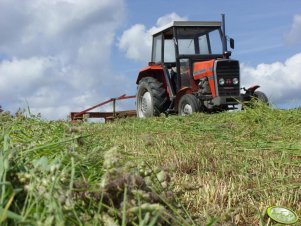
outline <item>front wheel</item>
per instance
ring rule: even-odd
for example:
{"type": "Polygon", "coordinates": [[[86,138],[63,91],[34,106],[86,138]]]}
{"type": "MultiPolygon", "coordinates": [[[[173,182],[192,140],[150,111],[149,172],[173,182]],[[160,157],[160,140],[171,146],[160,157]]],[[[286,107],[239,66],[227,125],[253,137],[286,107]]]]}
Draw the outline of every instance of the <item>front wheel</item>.
{"type": "Polygon", "coordinates": [[[201,104],[199,100],[194,95],[190,94],[184,94],[186,95],[182,96],[179,102],[178,109],[178,114],[181,115],[189,115],[195,112],[199,112],[201,109],[201,104]]]}

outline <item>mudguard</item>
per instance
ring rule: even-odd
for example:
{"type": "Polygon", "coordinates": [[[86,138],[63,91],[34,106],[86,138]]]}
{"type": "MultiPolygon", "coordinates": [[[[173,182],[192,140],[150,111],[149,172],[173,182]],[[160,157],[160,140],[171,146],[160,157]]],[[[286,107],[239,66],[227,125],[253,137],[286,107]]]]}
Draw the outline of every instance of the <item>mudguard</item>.
{"type": "Polygon", "coordinates": [[[170,83],[170,79],[168,75],[168,72],[165,66],[163,67],[160,65],[156,65],[150,64],[148,67],[144,68],[140,71],[136,81],[136,84],[139,84],[139,82],[142,78],[147,77],[152,77],[163,83],[164,87],[166,90],[169,98],[173,98],[175,95],[170,83]]]}
{"type": "Polygon", "coordinates": [[[141,79],[145,77],[153,77],[157,79],[162,82],[166,82],[164,81],[163,68],[161,65],[149,65],[149,66],[144,68],[141,70],[140,71],[136,81],[136,84],[138,84],[141,79]]]}
{"type": "Polygon", "coordinates": [[[259,85],[255,85],[253,86],[252,86],[247,89],[246,88],[246,93],[249,93],[253,94],[257,88],[258,89],[260,86],[259,85]]]}
{"type": "Polygon", "coordinates": [[[253,96],[254,96],[254,92],[260,87],[259,85],[255,85],[253,86],[252,86],[246,89],[247,88],[242,88],[245,92],[246,93],[242,93],[241,96],[243,102],[248,101],[250,101],[253,96]]]}

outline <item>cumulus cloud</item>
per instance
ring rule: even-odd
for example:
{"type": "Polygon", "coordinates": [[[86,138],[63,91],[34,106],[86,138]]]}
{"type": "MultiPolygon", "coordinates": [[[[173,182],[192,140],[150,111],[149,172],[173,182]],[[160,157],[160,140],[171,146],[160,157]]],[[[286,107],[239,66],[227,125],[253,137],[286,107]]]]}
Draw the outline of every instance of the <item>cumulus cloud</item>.
{"type": "Polygon", "coordinates": [[[291,30],[285,36],[287,42],[291,44],[296,44],[301,43],[301,14],[297,14],[299,15],[295,15],[293,21],[291,28],[291,30]]]}
{"type": "Polygon", "coordinates": [[[10,94],[16,94],[22,90],[22,95],[27,95],[31,93],[32,86],[38,86],[47,84],[48,80],[47,77],[43,76],[53,66],[50,58],[41,58],[34,57],[26,59],[14,59],[10,61],[5,61],[1,62],[0,67],[0,87],[1,97],[5,96],[14,102],[16,96],[10,94]],[[13,89],[16,93],[11,93],[13,89]]]}
{"type": "Polygon", "coordinates": [[[150,61],[151,52],[152,38],[152,32],[161,27],[173,21],[184,21],[188,19],[186,17],[182,17],[173,12],[173,13],[165,15],[157,19],[156,26],[147,29],[144,24],[136,24],[127,30],[123,32],[123,33],[119,41],[118,46],[121,50],[125,52],[126,56],[130,59],[132,59],[145,62],[150,61]]]}
{"type": "Polygon", "coordinates": [[[123,33],[119,42],[119,48],[125,51],[127,57],[130,59],[140,60],[149,59],[150,55],[151,43],[151,35],[150,30],[147,30],[145,26],[141,24],[137,24],[135,25],[134,25],[129,29],[123,32],[123,33]]]}
{"type": "Polygon", "coordinates": [[[30,0],[26,1],[10,0],[1,0],[0,5],[0,29],[3,33],[0,37],[0,56],[4,56],[0,62],[0,101],[4,109],[14,111],[27,101],[32,111],[41,112],[44,117],[50,119],[65,118],[69,112],[79,110],[103,99],[119,94],[119,90],[123,90],[128,79],[112,70],[110,58],[115,32],[124,17],[124,0],[55,0],[51,1],[45,0],[30,0]],[[116,82],[123,79],[123,83],[116,82]]]}
{"type": "Polygon", "coordinates": [[[178,15],[174,12],[163,16],[159,18],[158,19],[156,23],[157,27],[161,27],[173,21],[185,21],[189,19],[186,17],[182,17],[178,15]]]}
{"type": "Polygon", "coordinates": [[[270,64],[260,64],[255,67],[251,67],[244,65],[241,66],[242,81],[246,87],[251,85],[258,84],[262,87],[260,89],[266,93],[270,97],[272,102],[277,105],[282,105],[293,101],[297,102],[301,102],[301,82],[300,78],[301,72],[301,52],[289,58],[284,62],[277,62],[270,64]]]}

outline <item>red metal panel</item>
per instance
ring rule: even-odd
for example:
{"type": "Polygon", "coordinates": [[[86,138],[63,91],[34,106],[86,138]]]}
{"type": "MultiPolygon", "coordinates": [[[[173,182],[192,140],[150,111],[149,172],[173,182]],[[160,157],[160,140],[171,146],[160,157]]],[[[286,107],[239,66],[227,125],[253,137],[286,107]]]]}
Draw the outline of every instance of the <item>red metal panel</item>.
{"type": "Polygon", "coordinates": [[[139,74],[136,81],[136,84],[138,84],[140,80],[144,77],[150,76],[153,77],[157,78],[163,82],[165,82],[163,78],[163,69],[161,65],[150,65],[140,70],[139,74]]]}
{"type": "Polygon", "coordinates": [[[148,70],[163,70],[162,66],[160,65],[150,65],[140,70],[140,73],[148,70]]]}
{"type": "Polygon", "coordinates": [[[112,98],[93,106],[84,110],[80,112],[71,112],[70,114],[71,120],[83,120],[83,116],[87,114],[88,118],[105,118],[105,120],[106,120],[111,117],[113,119],[116,117],[129,117],[136,116],[136,112],[135,110],[121,111],[115,111],[115,106],[113,106],[113,112],[89,112],[92,110],[98,107],[100,107],[111,102],[115,103],[116,100],[122,100],[129,99],[137,97],[133,95],[131,96],[126,96],[126,94],[123,95],[116,98],[112,98]]]}
{"type": "Polygon", "coordinates": [[[209,78],[208,79],[208,80],[212,95],[214,98],[216,95],[216,93],[214,79],[213,74],[214,76],[214,65],[215,59],[207,61],[199,62],[194,63],[193,70],[193,76],[195,80],[201,79],[205,77],[209,78]]]}

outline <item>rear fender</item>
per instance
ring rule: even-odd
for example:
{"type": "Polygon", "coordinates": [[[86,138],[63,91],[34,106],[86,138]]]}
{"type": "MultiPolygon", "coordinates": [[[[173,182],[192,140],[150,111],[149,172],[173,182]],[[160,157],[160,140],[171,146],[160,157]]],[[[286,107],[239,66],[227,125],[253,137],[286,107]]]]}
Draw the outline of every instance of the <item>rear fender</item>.
{"type": "Polygon", "coordinates": [[[250,101],[254,95],[254,92],[261,86],[257,85],[253,85],[255,86],[252,86],[248,88],[247,89],[243,88],[245,92],[245,93],[241,95],[242,99],[243,102],[248,101],[250,101]]]}
{"type": "Polygon", "coordinates": [[[165,84],[166,84],[166,82],[164,78],[164,73],[163,69],[161,65],[151,65],[147,67],[142,69],[139,73],[138,78],[137,76],[136,84],[139,84],[140,80],[145,77],[152,77],[165,84]]]}
{"type": "Polygon", "coordinates": [[[253,86],[252,86],[247,89],[246,88],[246,93],[248,93],[253,94],[255,91],[256,90],[260,87],[259,85],[255,85],[253,86]]]}
{"type": "Polygon", "coordinates": [[[170,98],[174,97],[174,93],[171,86],[169,78],[167,73],[168,73],[167,69],[162,67],[161,65],[151,65],[145,68],[140,71],[138,77],[136,81],[136,84],[140,84],[139,83],[142,78],[149,77],[155,78],[157,80],[162,83],[169,97],[170,98]]]}

